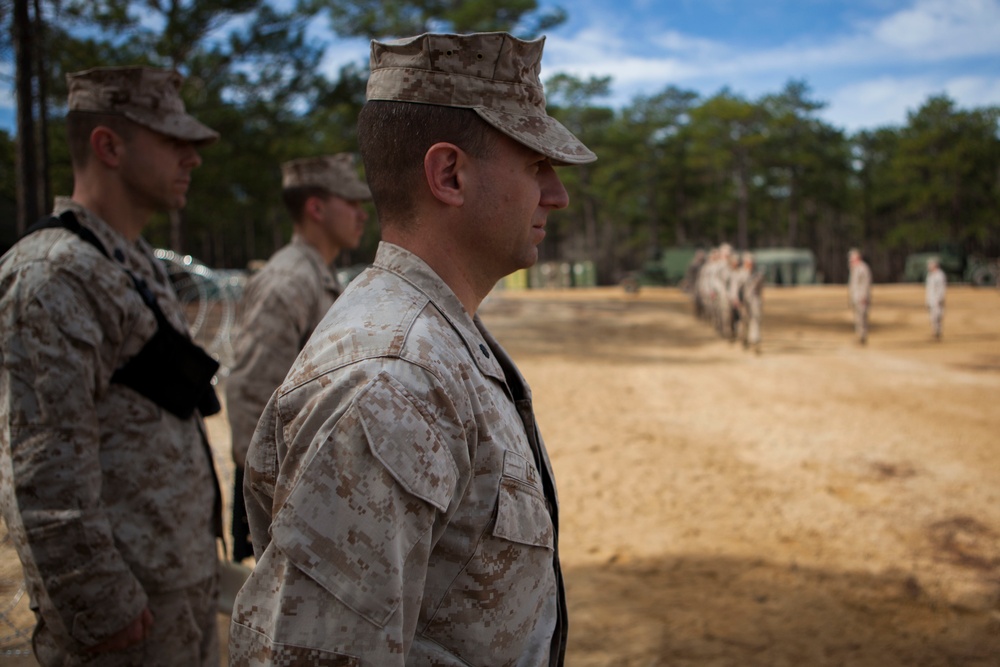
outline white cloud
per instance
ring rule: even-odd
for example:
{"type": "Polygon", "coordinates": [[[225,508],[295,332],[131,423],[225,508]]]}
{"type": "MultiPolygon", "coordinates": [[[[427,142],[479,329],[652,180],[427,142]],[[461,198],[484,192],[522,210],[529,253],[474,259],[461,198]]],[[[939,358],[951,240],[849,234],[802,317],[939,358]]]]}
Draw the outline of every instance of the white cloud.
{"type": "Polygon", "coordinates": [[[908,112],[915,112],[932,96],[944,94],[951,98],[958,108],[969,109],[995,105],[1000,106],[1000,76],[993,78],[974,76],[958,76],[940,80],[930,77],[882,77],[858,82],[838,89],[829,100],[830,104],[819,114],[829,122],[850,132],[890,125],[898,126],[906,123],[908,112]]]}
{"type": "Polygon", "coordinates": [[[936,59],[994,54],[1000,54],[1000,4],[995,0],[917,0],[913,6],[886,17],[871,27],[867,36],[875,43],[904,56],[922,59],[936,59]]]}
{"type": "Polygon", "coordinates": [[[963,107],[973,107],[1000,106],[1000,76],[991,78],[976,76],[960,76],[949,80],[943,89],[963,107]]]}
{"type": "Polygon", "coordinates": [[[941,91],[929,81],[917,78],[902,78],[880,77],[845,86],[835,91],[829,99],[829,105],[821,112],[821,116],[832,124],[849,132],[889,125],[900,125],[905,122],[907,111],[916,109],[925,101],[929,94],[941,91]]]}
{"type": "Polygon", "coordinates": [[[645,40],[635,39],[636,29],[622,28],[620,16],[592,18],[590,26],[572,36],[548,37],[543,76],[564,72],[581,77],[612,75],[615,93],[611,104],[624,104],[637,94],[653,94],[672,84],[711,94],[726,84],[742,95],[778,91],[788,79],[804,79],[813,87],[816,98],[830,102],[823,116],[848,129],[905,123],[906,111],[918,107],[929,95],[946,92],[963,108],[1000,104],[1000,68],[993,66],[997,76],[972,76],[966,72],[1000,61],[1000,0],[915,0],[903,8],[874,20],[850,24],[849,31],[830,35],[825,41],[794,39],[771,47],[737,52],[731,44],[670,30],[645,40]],[[857,82],[837,87],[832,83],[853,79],[857,82]]]}

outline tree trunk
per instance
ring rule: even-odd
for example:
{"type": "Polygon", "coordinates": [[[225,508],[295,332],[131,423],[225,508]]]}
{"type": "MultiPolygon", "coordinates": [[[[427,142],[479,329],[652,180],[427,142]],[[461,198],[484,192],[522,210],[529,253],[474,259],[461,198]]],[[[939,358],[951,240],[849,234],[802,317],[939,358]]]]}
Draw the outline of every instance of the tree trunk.
{"type": "Polygon", "coordinates": [[[741,251],[747,250],[749,245],[748,238],[749,200],[747,166],[745,153],[741,150],[737,155],[736,162],[737,210],[737,248],[741,251]]]}
{"type": "Polygon", "coordinates": [[[34,74],[32,30],[29,6],[29,0],[14,0],[14,25],[13,25],[16,67],[17,127],[17,201],[18,205],[17,232],[19,237],[23,234],[27,227],[41,217],[41,210],[38,205],[37,174],[34,111],[33,81],[34,74]]]}
{"type": "Polygon", "coordinates": [[[795,247],[798,242],[799,228],[801,216],[801,204],[798,191],[798,179],[793,166],[790,179],[788,199],[788,224],[786,244],[791,247],[795,247]]]}
{"type": "Polygon", "coordinates": [[[241,266],[246,267],[250,260],[256,258],[256,249],[254,223],[251,216],[246,216],[244,227],[245,233],[245,243],[244,250],[245,256],[241,266]]]}
{"type": "Polygon", "coordinates": [[[37,129],[38,143],[37,159],[38,163],[38,175],[37,182],[39,210],[43,212],[48,212],[52,199],[49,158],[48,111],[48,93],[47,78],[45,74],[48,70],[46,59],[46,35],[40,0],[34,0],[34,22],[35,32],[34,55],[37,66],[37,85],[38,125],[37,129]]]}

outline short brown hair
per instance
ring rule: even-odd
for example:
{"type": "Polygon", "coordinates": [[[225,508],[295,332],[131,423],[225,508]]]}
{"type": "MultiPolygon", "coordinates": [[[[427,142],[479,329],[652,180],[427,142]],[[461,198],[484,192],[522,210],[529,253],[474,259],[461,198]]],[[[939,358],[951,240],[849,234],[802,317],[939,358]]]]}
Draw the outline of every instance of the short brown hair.
{"type": "Polygon", "coordinates": [[[309,198],[316,197],[326,200],[333,196],[331,192],[324,188],[319,186],[300,186],[296,187],[286,188],[282,190],[282,198],[285,206],[293,220],[296,224],[302,222],[306,203],[309,198]]]}
{"type": "Polygon", "coordinates": [[[90,141],[91,134],[98,127],[106,127],[120,136],[126,141],[130,141],[134,135],[136,124],[124,116],[113,114],[75,110],[71,110],[66,115],[67,140],[72,166],[77,169],[83,168],[87,163],[91,154],[90,141]]]}
{"type": "Polygon", "coordinates": [[[492,156],[498,133],[470,109],[383,100],[371,100],[364,105],[358,119],[358,140],[367,179],[380,220],[408,221],[411,217],[414,202],[413,194],[423,173],[423,160],[428,149],[436,143],[445,142],[455,144],[473,157],[482,158],[492,156]]]}

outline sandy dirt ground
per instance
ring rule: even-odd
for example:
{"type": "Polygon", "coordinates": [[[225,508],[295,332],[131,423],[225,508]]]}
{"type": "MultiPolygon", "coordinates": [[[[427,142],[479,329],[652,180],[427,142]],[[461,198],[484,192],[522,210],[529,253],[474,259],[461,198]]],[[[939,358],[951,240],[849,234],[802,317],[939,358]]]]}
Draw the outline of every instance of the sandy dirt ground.
{"type": "MultiPolygon", "coordinates": [[[[932,341],[920,286],[876,285],[870,341],[864,348],[855,344],[843,285],[767,290],[761,355],[719,339],[707,323],[696,320],[684,295],[670,288],[644,288],[634,296],[613,288],[495,293],[482,307],[482,318],[517,360],[534,393],[539,421],[555,468],[561,501],[561,549],[571,610],[568,667],[739,666],[999,666],[1000,650],[1000,292],[956,286],[950,289],[943,342],[932,341]]],[[[6,609],[17,580],[16,558],[8,547],[0,555],[0,612],[22,628],[30,626],[24,600],[6,609]]],[[[0,617],[0,663],[34,664],[10,654],[24,642],[0,617]]],[[[209,421],[223,476],[228,479],[226,423],[217,416],[209,421]]],[[[219,615],[224,644],[226,618],[219,615]]]]}

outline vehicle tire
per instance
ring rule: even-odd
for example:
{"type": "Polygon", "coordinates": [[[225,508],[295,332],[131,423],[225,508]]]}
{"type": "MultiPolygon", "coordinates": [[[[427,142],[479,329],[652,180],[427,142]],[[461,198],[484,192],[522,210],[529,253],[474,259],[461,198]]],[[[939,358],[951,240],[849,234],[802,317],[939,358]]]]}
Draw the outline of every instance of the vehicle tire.
{"type": "Polygon", "coordinates": [[[977,287],[991,287],[997,284],[997,276],[994,267],[987,265],[978,267],[973,271],[970,280],[971,284],[977,287]]]}

